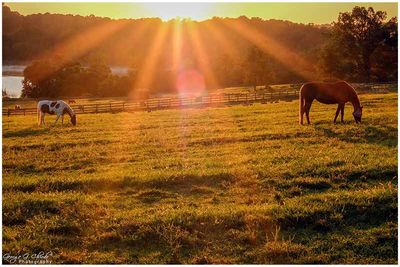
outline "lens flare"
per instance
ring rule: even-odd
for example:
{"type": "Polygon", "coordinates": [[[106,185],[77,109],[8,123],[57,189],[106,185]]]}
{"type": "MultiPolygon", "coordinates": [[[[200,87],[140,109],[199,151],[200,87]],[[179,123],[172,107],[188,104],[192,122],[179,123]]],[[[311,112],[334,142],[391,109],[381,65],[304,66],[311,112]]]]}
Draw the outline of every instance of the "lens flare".
{"type": "Polygon", "coordinates": [[[179,95],[184,96],[182,95],[189,96],[200,96],[204,94],[206,90],[204,77],[201,72],[193,68],[194,69],[189,69],[181,71],[178,75],[176,83],[176,87],[178,91],[179,95]]]}

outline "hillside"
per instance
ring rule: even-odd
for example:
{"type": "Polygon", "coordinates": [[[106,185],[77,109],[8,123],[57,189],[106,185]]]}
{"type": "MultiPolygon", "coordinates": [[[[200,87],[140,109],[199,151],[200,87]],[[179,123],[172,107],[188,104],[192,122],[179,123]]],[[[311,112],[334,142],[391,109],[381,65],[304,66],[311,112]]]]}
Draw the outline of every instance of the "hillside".
{"type": "MultiPolygon", "coordinates": [[[[39,14],[24,16],[12,11],[7,6],[3,4],[3,63],[29,62],[37,57],[42,53],[78,34],[85,34],[98,27],[103,27],[110,24],[124,24],[124,26],[112,33],[104,40],[97,45],[94,50],[82,57],[86,59],[96,55],[101,55],[109,64],[130,66],[136,63],[145,53],[136,51],[147,51],[158,29],[162,25],[174,24],[174,21],[164,22],[158,19],[126,19],[114,20],[92,16],[83,17],[79,15],[39,14]],[[144,33],[140,34],[142,25],[148,27],[144,33]]],[[[182,21],[182,37],[185,57],[194,58],[192,45],[188,40],[188,33],[184,31],[188,24],[195,23],[198,27],[199,39],[208,41],[203,43],[204,49],[212,62],[219,60],[222,55],[235,56],[221,44],[220,39],[225,39],[227,44],[235,44],[239,53],[244,53],[251,45],[249,41],[242,38],[237,32],[227,29],[226,23],[234,24],[244,21],[279,42],[287,44],[289,49],[301,54],[313,57],[318,49],[326,40],[328,31],[326,27],[320,27],[316,25],[307,25],[277,20],[264,20],[257,18],[240,17],[235,19],[227,18],[215,18],[200,22],[182,21]]],[[[163,50],[172,50],[173,31],[169,31],[163,46],[163,50]]],[[[170,62],[169,53],[165,53],[166,61],[170,62]]]]}

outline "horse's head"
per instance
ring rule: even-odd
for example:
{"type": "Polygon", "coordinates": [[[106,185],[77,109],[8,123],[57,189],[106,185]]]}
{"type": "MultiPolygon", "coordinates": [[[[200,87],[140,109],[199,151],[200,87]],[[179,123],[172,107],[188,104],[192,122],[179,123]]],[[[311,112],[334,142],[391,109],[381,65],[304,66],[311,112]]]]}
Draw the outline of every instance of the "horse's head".
{"type": "Polygon", "coordinates": [[[76,116],[75,113],[72,117],[71,115],[71,123],[74,125],[76,125],[76,116]]]}
{"type": "Polygon", "coordinates": [[[362,110],[363,108],[361,105],[357,110],[353,112],[353,116],[356,122],[357,123],[361,123],[362,114],[362,110]]]}

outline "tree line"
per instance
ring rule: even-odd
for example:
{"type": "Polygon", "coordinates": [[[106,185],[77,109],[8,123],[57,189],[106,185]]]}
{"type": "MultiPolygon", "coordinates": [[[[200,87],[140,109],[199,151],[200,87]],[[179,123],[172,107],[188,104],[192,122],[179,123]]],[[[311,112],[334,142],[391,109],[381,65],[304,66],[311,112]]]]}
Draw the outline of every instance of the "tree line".
{"type": "Polygon", "coordinates": [[[388,18],[385,12],[357,6],[350,12],[340,13],[336,22],[329,25],[298,24],[286,21],[242,17],[236,18],[214,18],[200,22],[185,20],[164,22],[159,19],[130,19],[114,20],[92,16],[49,14],[50,13],[23,16],[3,4],[3,64],[12,63],[30,63],[24,72],[23,96],[34,97],[78,96],[82,95],[103,96],[125,96],[130,94],[141,95],[160,93],[176,93],[177,75],[186,70],[202,70],[206,88],[210,90],[220,87],[249,86],[285,83],[297,83],[309,80],[325,80],[344,79],[352,82],[385,81],[397,81],[397,18],[388,18]],[[269,43],[265,44],[267,50],[250,38],[245,38],[242,32],[233,29],[243,25],[278,44],[291,54],[298,56],[310,65],[305,76],[296,65],[296,58],[284,60],[277,58],[273,50],[268,51],[269,43]],[[67,43],[78,35],[90,42],[105,33],[107,27],[115,27],[106,37],[93,44],[88,50],[77,55],[74,51],[79,51],[81,43],[71,43],[56,53],[45,55],[44,51],[51,51],[60,44],[67,43]],[[152,79],[144,86],[138,82],[150,60],[151,49],[157,41],[157,36],[162,28],[167,28],[162,41],[157,48],[157,59],[151,70],[152,79]],[[129,66],[128,75],[120,76],[111,73],[109,65],[129,66]],[[176,25],[179,25],[179,65],[174,63],[176,55],[176,25]],[[103,32],[96,32],[97,29],[105,29],[103,32]],[[91,36],[91,32],[95,32],[96,36],[91,36]],[[204,72],[204,64],[208,70],[204,72]]]}

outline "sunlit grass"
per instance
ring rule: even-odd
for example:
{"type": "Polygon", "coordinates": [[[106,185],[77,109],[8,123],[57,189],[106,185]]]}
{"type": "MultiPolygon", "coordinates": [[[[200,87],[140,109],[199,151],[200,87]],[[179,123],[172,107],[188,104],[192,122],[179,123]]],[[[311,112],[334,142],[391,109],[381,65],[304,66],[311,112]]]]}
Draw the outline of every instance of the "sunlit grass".
{"type": "Polygon", "coordinates": [[[298,126],[298,101],[248,106],[109,114],[79,115],[77,127],[69,125],[38,129],[35,116],[3,117],[3,252],[21,253],[53,250],[55,263],[327,263],[397,263],[397,93],[360,95],[365,112],[362,125],[352,121],[350,105],[345,108],[345,124],[332,124],[336,107],[314,103],[310,114],[313,124],[309,126],[298,126]]]}

